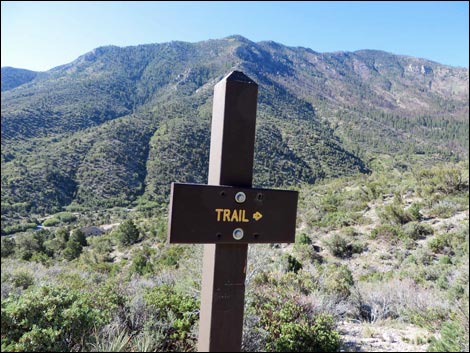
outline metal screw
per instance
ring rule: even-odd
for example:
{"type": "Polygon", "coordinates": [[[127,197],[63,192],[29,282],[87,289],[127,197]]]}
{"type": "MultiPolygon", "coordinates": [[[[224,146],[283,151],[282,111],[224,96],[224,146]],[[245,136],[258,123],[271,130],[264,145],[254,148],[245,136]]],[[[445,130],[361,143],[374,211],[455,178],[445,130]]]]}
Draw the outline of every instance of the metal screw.
{"type": "Polygon", "coordinates": [[[246,200],[246,196],[244,192],[237,192],[235,196],[235,201],[238,203],[244,203],[246,200]]]}
{"type": "Polygon", "coordinates": [[[243,229],[239,228],[236,228],[233,232],[233,238],[236,240],[241,240],[243,238],[244,234],[244,233],[243,229]]]}

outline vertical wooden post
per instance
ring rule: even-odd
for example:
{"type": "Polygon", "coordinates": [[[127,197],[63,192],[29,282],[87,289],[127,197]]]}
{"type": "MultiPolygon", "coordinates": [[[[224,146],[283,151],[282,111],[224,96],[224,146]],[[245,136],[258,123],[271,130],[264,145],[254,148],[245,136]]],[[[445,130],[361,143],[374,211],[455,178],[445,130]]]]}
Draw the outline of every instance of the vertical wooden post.
{"type": "MultiPolygon", "coordinates": [[[[225,185],[243,187],[252,187],[252,181],[258,85],[241,72],[233,71],[215,86],[214,93],[208,185],[225,185]]],[[[214,352],[241,351],[244,306],[245,284],[248,244],[209,244],[204,246],[202,286],[198,351],[203,352],[214,352]]]]}

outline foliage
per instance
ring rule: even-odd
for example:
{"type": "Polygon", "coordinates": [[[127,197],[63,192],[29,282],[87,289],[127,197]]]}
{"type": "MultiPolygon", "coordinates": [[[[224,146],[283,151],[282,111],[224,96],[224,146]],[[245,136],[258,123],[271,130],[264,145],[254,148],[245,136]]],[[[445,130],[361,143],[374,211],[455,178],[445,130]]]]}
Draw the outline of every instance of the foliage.
{"type": "Polygon", "coordinates": [[[468,332],[464,332],[464,328],[456,322],[452,321],[448,321],[443,324],[440,333],[440,339],[432,338],[431,342],[427,351],[430,352],[463,352],[468,351],[469,345],[469,341],[468,332]]]}
{"type": "Polygon", "coordinates": [[[2,258],[7,257],[14,253],[15,249],[16,242],[15,242],[14,238],[3,236],[1,238],[1,256],[2,258]]]}
{"type": "Polygon", "coordinates": [[[82,246],[88,246],[85,234],[79,229],[75,229],[72,233],[70,240],[76,241],[77,242],[82,246]]]}
{"type": "Polygon", "coordinates": [[[47,219],[43,222],[43,226],[50,227],[55,226],[59,224],[60,224],[60,220],[58,218],[52,217],[47,219]]]}
{"type": "Polygon", "coordinates": [[[395,242],[400,238],[402,237],[402,232],[401,228],[397,226],[390,225],[384,224],[386,225],[380,225],[371,230],[371,238],[373,239],[377,239],[377,238],[386,240],[387,241],[395,242]]]}
{"type": "Polygon", "coordinates": [[[195,338],[191,336],[191,331],[198,319],[198,313],[199,305],[198,301],[191,297],[177,292],[174,288],[166,285],[155,287],[147,292],[144,296],[147,304],[157,312],[157,316],[159,320],[167,321],[171,321],[171,326],[166,326],[166,332],[164,332],[166,345],[165,350],[169,350],[182,349],[187,350],[189,345],[195,345],[195,338]]]}
{"type": "Polygon", "coordinates": [[[63,255],[66,260],[70,261],[78,257],[79,257],[82,252],[83,248],[79,241],[78,241],[74,239],[70,239],[66,244],[66,246],[64,250],[63,255]]]}
{"type": "MultiPolygon", "coordinates": [[[[230,71],[241,68],[260,84],[257,137],[255,151],[255,183],[267,186],[296,185],[300,183],[314,183],[323,178],[368,173],[370,169],[366,161],[380,154],[403,155],[410,159],[394,163],[402,171],[410,170],[417,158],[451,161],[468,157],[468,122],[466,118],[468,94],[468,70],[440,65],[420,59],[401,57],[374,51],[320,54],[301,48],[293,48],[267,42],[254,43],[239,37],[190,44],[176,42],[121,48],[110,46],[98,48],[71,63],[40,74],[18,69],[2,68],[2,213],[11,219],[33,213],[42,215],[93,207],[129,206],[143,195],[146,200],[159,203],[168,199],[169,181],[202,182],[207,175],[209,133],[212,90],[207,88],[230,71]],[[425,67],[433,73],[433,84],[443,90],[429,90],[429,83],[416,67],[425,67]],[[416,99],[424,103],[425,111],[416,108],[416,99]]],[[[464,174],[449,171],[442,174],[417,176],[423,180],[423,193],[428,179],[430,187],[448,194],[469,186],[464,174]]],[[[351,220],[338,213],[334,223],[351,220]]],[[[369,184],[371,194],[380,190],[369,184]]],[[[60,221],[68,223],[67,216],[60,221]]]]}
{"type": "Polygon", "coordinates": [[[322,284],[326,291],[337,296],[341,298],[347,298],[351,293],[352,287],[354,283],[353,277],[351,272],[346,265],[341,265],[331,264],[324,267],[322,276],[323,278],[322,284]]]}
{"type": "Polygon", "coordinates": [[[139,230],[131,219],[129,219],[120,224],[118,228],[115,232],[115,235],[120,244],[125,245],[131,245],[137,242],[139,238],[140,233],[139,230]]]}
{"type": "Polygon", "coordinates": [[[312,244],[312,241],[305,233],[301,233],[296,239],[296,244],[308,245],[312,244]]]}
{"type": "Polygon", "coordinates": [[[334,323],[332,317],[324,314],[313,314],[309,308],[294,298],[279,297],[274,294],[261,293],[257,295],[252,304],[255,312],[259,317],[259,328],[268,332],[265,344],[265,351],[272,352],[330,352],[337,351],[339,347],[340,337],[338,333],[334,329],[334,323]]]}
{"type": "Polygon", "coordinates": [[[430,225],[417,222],[411,222],[406,224],[403,228],[403,232],[405,236],[411,239],[416,240],[425,238],[425,237],[433,234],[434,232],[433,228],[430,225]]]}
{"type": "Polygon", "coordinates": [[[2,313],[1,317],[2,325],[2,351],[62,351],[83,348],[95,326],[105,324],[104,317],[99,308],[94,308],[91,296],[69,288],[45,286],[24,293],[20,298],[10,297],[2,301],[1,307],[2,313]]]}
{"type": "Polygon", "coordinates": [[[336,257],[345,258],[350,257],[356,253],[361,253],[363,249],[363,245],[358,242],[350,242],[344,237],[339,234],[335,233],[331,238],[326,241],[326,245],[331,253],[336,257]]]}

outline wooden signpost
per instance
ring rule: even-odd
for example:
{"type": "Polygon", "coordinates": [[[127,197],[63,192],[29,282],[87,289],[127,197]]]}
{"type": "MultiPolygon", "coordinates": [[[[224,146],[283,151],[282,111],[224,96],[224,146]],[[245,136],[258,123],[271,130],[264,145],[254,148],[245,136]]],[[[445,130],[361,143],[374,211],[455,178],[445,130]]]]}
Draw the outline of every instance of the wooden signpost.
{"type": "Polygon", "coordinates": [[[294,243],[298,192],[292,191],[251,188],[252,180],[258,85],[240,71],[234,71],[228,75],[215,86],[213,107],[208,185],[172,183],[168,234],[170,243],[205,243],[204,251],[198,350],[202,352],[224,352],[241,350],[248,243],[294,243]]]}

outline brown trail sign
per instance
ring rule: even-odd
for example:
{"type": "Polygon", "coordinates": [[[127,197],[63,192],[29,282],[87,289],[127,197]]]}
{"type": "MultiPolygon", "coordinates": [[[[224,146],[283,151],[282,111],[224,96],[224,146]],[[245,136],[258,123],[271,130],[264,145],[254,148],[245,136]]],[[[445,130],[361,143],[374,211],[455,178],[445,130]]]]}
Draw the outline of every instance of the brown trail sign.
{"type": "Polygon", "coordinates": [[[241,350],[247,253],[248,243],[294,243],[298,192],[292,191],[251,188],[252,180],[258,85],[241,72],[233,71],[215,86],[214,93],[208,185],[186,184],[172,183],[169,220],[169,243],[205,243],[204,250],[198,351],[224,352],[241,350]]]}

